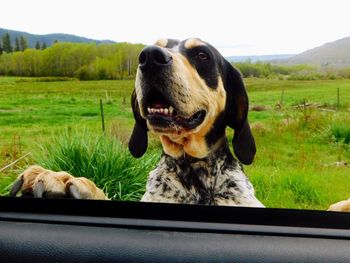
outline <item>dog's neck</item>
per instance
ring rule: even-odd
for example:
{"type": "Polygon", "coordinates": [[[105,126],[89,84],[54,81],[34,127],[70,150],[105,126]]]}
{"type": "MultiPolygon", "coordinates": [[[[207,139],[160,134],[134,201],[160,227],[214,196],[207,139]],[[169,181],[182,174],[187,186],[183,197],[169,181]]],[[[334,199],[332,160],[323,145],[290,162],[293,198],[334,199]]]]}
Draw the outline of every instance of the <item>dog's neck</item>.
{"type": "Polygon", "coordinates": [[[209,167],[215,167],[218,161],[220,160],[227,164],[232,165],[238,163],[236,159],[233,156],[229,148],[228,142],[226,137],[224,137],[215,144],[204,158],[200,158],[194,157],[184,152],[182,156],[178,157],[174,157],[167,154],[163,153],[168,160],[177,165],[181,165],[184,164],[188,166],[192,166],[194,167],[199,165],[209,167]]]}
{"type": "Polygon", "coordinates": [[[227,139],[223,131],[223,135],[213,144],[208,149],[208,145],[205,140],[205,136],[200,135],[196,134],[192,134],[187,136],[177,138],[173,138],[169,136],[165,135],[161,135],[160,138],[163,147],[163,151],[168,155],[176,159],[182,159],[186,156],[194,157],[198,159],[202,159],[206,158],[214,153],[218,149],[222,147],[222,145],[227,144],[227,139]]]}

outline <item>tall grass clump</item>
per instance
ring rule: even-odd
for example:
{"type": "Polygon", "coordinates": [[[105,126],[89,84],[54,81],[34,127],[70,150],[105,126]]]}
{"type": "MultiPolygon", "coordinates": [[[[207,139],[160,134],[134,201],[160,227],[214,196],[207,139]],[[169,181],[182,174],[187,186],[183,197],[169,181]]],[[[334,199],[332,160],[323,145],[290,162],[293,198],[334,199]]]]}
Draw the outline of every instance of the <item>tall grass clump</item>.
{"type": "Polygon", "coordinates": [[[336,142],[342,142],[346,144],[350,144],[350,125],[345,123],[335,123],[330,127],[330,131],[332,136],[336,142]]]}
{"type": "Polygon", "coordinates": [[[257,198],[267,207],[272,208],[312,209],[324,210],[334,201],[333,197],[334,193],[332,191],[328,191],[328,181],[332,181],[339,180],[336,175],[327,177],[327,172],[319,168],[320,172],[307,168],[299,172],[296,172],[288,168],[281,168],[279,167],[273,168],[265,166],[257,168],[250,172],[252,182],[256,191],[257,198]]]}
{"type": "Polygon", "coordinates": [[[110,199],[117,200],[124,200],[135,201],[140,199],[144,193],[147,176],[150,170],[154,168],[159,157],[158,154],[149,153],[141,159],[136,159],[132,157],[128,151],[127,147],[114,139],[103,135],[97,135],[87,132],[80,133],[68,131],[57,136],[49,143],[41,145],[40,156],[36,159],[39,164],[48,169],[56,171],[66,171],[77,177],[82,176],[91,180],[107,194],[110,199]]]}

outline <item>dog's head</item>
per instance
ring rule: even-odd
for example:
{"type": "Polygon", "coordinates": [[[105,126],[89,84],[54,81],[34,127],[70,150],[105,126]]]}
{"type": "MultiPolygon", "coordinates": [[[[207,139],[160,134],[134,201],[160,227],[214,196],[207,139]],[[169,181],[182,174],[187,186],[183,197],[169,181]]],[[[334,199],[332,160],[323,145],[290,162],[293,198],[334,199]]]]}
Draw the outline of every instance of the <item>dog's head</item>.
{"type": "Polygon", "coordinates": [[[135,84],[135,89],[132,96],[132,107],[136,123],[129,144],[130,151],[134,157],[141,157],[147,149],[147,130],[159,134],[163,146],[164,152],[176,158],[180,157],[185,153],[197,158],[203,158],[214,149],[220,145],[225,137],[226,125],[234,129],[233,146],[235,154],[242,163],[249,164],[253,161],[255,153],[255,143],[247,121],[248,105],[248,97],[240,74],[229,62],[224,59],[216,49],[207,43],[195,38],[192,38],[181,42],[174,40],[158,40],[155,45],[144,48],[140,54],[135,84]]]}

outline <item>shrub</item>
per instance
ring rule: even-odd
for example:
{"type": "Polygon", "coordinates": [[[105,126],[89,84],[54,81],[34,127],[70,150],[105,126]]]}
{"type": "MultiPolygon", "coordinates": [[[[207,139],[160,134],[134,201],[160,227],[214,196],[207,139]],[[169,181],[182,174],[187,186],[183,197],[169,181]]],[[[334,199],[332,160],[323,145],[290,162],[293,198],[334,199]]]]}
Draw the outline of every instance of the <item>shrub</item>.
{"type": "Polygon", "coordinates": [[[84,81],[89,80],[93,80],[95,77],[91,70],[88,68],[90,67],[85,65],[83,66],[76,71],[75,76],[80,80],[84,81]]]}
{"type": "Polygon", "coordinates": [[[107,194],[109,198],[116,200],[129,200],[134,201],[140,199],[144,193],[147,176],[150,170],[154,168],[159,157],[158,154],[148,154],[140,159],[136,159],[131,156],[126,147],[116,140],[103,135],[97,136],[94,134],[86,132],[82,133],[68,131],[54,138],[52,143],[41,145],[42,150],[37,160],[38,164],[48,169],[56,171],[64,170],[75,176],[82,176],[90,179],[107,194]]]}
{"type": "Polygon", "coordinates": [[[247,61],[234,63],[234,65],[241,73],[245,77],[267,78],[274,79],[302,80],[333,80],[345,78],[350,78],[350,68],[337,68],[328,66],[306,65],[289,65],[287,64],[283,65],[273,64],[269,62],[263,62],[259,61],[254,63],[248,60],[247,61]]]}
{"type": "Polygon", "coordinates": [[[346,144],[350,144],[350,125],[343,123],[335,123],[337,124],[333,124],[330,129],[331,135],[335,140],[337,142],[342,142],[346,144]]]}

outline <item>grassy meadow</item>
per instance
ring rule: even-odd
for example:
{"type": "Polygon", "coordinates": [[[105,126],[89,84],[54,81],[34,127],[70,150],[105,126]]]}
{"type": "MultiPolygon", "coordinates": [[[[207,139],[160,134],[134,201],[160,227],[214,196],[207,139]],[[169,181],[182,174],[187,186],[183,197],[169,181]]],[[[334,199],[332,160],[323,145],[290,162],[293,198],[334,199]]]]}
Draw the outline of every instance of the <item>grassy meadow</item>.
{"type": "MultiPolygon", "coordinates": [[[[132,128],[133,122],[130,100],[133,84],[132,80],[81,81],[75,80],[44,82],[34,78],[0,77],[0,194],[6,194],[12,181],[27,165],[37,163],[54,170],[64,169],[78,176],[89,176],[115,200],[138,200],[142,195],[147,175],[159,158],[160,146],[157,138],[151,137],[149,151],[139,160],[135,160],[127,151],[126,144],[132,128]],[[100,112],[100,98],[103,102],[106,131],[103,135],[100,112]],[[5,169],[4,167],[25,155],[27,156],[5,169]]],[[[253,165],[243,167],[254,185],[259,199],[268,207],[275,207],[305,209],[326,209],[330,204],[350,197],[350,166],[344,164],[350,162],[350,80],[320,80],[304,81],[245,78],[252,109],[249,114],[249,119],[257,145],[257,154],[253,165]]],[[[227,134],[232,137],[233,132],[228,129],[227,134]]]]}

